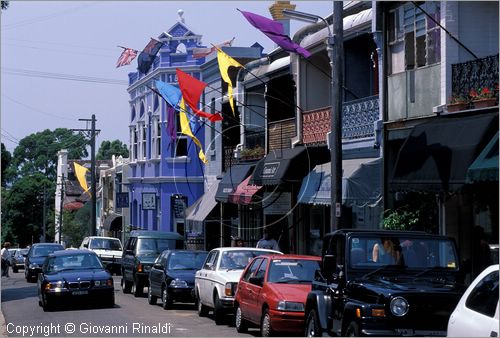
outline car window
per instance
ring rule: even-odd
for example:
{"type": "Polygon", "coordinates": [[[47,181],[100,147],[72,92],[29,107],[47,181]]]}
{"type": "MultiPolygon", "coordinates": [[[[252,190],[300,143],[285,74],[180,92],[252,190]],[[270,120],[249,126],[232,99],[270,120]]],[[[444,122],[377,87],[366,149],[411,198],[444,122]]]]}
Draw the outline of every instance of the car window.
{"type": "Polygon", "coordinates": [[[32,257],[45,257],[49,255],[51,253],[55,251],[61,250],[65,250],[64,249],[62,246],[56,245],[51,245],[49,246],[40,246],[34,247],[32,253],[31,252],[32,257]]]}
{"type": "Polygon", "coordinates": [[[312,260],[284,259],[276,259],[272,260],[268,275],[268,282],[273,283],[295,283],[312,282],[314,279],[315,271],[320,269],[319,262],[312,260]]]}
{"type": "Polygon", "coordinates": [[[120,242],[118,239],[98,238],[93,238],[90,242],[89,248],[92,249],[99,249],[108,250],[121,251],[122,247],[120,242]]]}
{"type": "Polygon", "coordinates": [[[203,266],[203,269],[212,270],[214,270],[215,269],[216,261],[218,254],[218,250],[213,250],[215,251],[210,252],[203,266]]]}
{"type": "Polygon", "coordinates": [[[200,269],[206,256],[206,253],[200,252],[173,252],[169,257],[168,262],[168,266],[167,264],[169,270],[196,270],[200,269]]]}
{"type": "Polygon", "coordinates": [[[222,253],[222,257],[219,269],[239,269],[243,270],[247,265],[253,258],[258,256],[267,254],[271,254],[272,252],[261,251],[253,250],[232,250],[230,251],[226,251],[222,253]]]}
{"type": "Polygon", "coordinates": [[[250,277],[252,276],[257,269],[262,260],[261,258],[257,258],[259,259],[255,259],[245,273],[244,277],[243,275],[243,280],[248,282],[250,277]]]}
{"type": "Polygon", "coordinates": [[[256,273],[255,272],[255,277],[262,278],[263,281],[263,277],[264,278],[267,267],[268,259],[264,259],[262,263],[259,267],[256,273]]]}
{"type": "Polygon", "coordinates": [[[474,288],[469,295],[466,301],[466,307],[472,310],[480,313],[490,317],[494,316],[499,298],[499,271],[493,271],[493,272],[484,277],[474,288]]]}
{"type": "Polygon", "coordinates": [[[98,257],[94,254],[87,254],[77,253],[79,254],[67,255],[63,256],[49,257],[45,265],[45,272],[50,273],[67,270],[95,269],[102,269],[102,265],[98,257]]]}

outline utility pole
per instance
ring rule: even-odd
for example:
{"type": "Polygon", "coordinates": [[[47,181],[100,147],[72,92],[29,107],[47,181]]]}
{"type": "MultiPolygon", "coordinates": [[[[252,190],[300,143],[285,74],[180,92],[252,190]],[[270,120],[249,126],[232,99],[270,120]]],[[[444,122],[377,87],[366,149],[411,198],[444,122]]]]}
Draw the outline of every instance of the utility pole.
{"type": "Polygon", "coordinates": [[[96,178],[95,141],[97,133],[101,131],[95,129],[96,125],[96,121],[95,114],[92,114],[91,119],[79,119],[79,121],[84,121],[92,123],[90,129],[88,127],[85,129],[70,129],[73,131],[77,131],[85,133],[90,140],[91,152],[91,197],[91,219],[89,233],[90,236],[95,236],[97,224],[96,223],[96,209],[97,205],[96,196],[96,178]]]}
{"type": "Polygon", "coordinates": [[[43,211],[42,230],[43,242],[46,242],[47,238],[46,240],[46,185],[44,181],[43,186],[43,211]]]}

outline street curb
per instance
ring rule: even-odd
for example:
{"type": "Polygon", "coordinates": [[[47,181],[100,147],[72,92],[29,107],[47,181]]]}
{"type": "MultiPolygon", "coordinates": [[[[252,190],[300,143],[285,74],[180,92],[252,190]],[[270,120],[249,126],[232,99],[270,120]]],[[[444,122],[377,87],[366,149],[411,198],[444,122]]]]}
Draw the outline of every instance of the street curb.
{"type": "Polygon", "coordinates": [[[8,336],[7,334],[5,318],[3,314],[3,311],[0,310],[0,319],[1,331],[0,333],[2,337],[6,337],[8,336]]]}

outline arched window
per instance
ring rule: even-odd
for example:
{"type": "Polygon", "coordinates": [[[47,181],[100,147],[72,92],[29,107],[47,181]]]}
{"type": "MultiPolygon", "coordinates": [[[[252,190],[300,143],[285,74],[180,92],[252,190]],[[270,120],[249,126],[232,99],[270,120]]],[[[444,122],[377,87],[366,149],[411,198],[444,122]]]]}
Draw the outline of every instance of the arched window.
{"type": "Polygon", "coordinates": [[[140,112],[140,117],[144,116],[145,110],[144,106],[144,102],[141,103],[140,112]]]}
{"type": "Polygon", "coordinates": [[[157,94],[154,94],[153,107],[153,111],[156,112],[158,110],[159,106],[159,99],[157,94]]]}
{"type": "Polygon", "coordinates": [[[135,106],[132,106],[131,115],[131,121],[135,121],[134,120],[136,116],[136,111],[135,106]]]}
{"type": "Polygon", "coordinates": [[[184,43],[179,43],[176,49],[176,53],[181,53],[185,54],[187,53],[186,46],[185,47],[184,43]]]}

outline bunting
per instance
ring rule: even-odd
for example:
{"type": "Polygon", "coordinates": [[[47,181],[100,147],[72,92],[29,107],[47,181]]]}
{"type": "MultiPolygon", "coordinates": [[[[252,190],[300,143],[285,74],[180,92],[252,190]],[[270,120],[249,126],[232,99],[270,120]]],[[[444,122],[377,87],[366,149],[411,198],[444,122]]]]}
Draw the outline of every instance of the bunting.
{"type": "Polygon", "coordinates": [[[123,66],[128,65],[134,60],[137,55],[138,51],[130,48],[127,48],[119,46],[119,47],[124,49],[119,58],[116,65],[116,68],[123,66]]]}
{"type": "Polygon", "coordinates": [[[224,46],[231,46],[235,38],[233,37],[231,40],[227,40],[216,45],[210,48],[209,47],[201,48],[193,48],[193,53],[192,55],[193,59],[197,59],[202,58],[207,56],[213,52],[215,52],[217,48],[220,48],[224,46]]]}
{"type": "Polygon", "coordinates": [[[205,118],[213,122],[219,121],[223,119],[220,113],[212,114],[203,111],[197,108],[201,95],[203,91],[207,84],[191,76],[184,72],[179,69],[176,69],[178,81],[182,96],[186,104],[191,108],[195,115],[205,118]]]}
{"type": "Polygon", "coordinates": [[[242,11],[238,9],[247,20],[248,22],[267,36],[279,46],[285,50],[291,52],[299,54],[306,58],[312,55],[309,51],[302,47],[298,44],[291,40],[289,36],[284,33],[284,29],[281,23],[259,15],[250,12],[242,11]]]}
{"type": "Polygon", "coordinates": [[[151,37],[150,41],[139,55],[137,59],[138,61],[138,70],[142,73],[146,74],[150,69],[156,55],[160,49],[163,43],[152,38],[151,37]]]}
{"type": "Polygon", "coordinates": [[[188,118],[186,114],[186,108],[185,104],[184,99],[181,99],[180,106],[179,114],[181,130],[181,133],[185,135],[190,137],[193,141],[199,148],[200,149],[198,155],[201,161],[207,165],[208,161],[205,156],[202,146],[199,140],[194,136],[190,127],[189,119],[188,118]]]}
{"type": "Polygon", "coordinates": [[[90,170],[75,162],[73,162],[74,166],[75,174],[80,185],[84,191],[85,192],[90,196],[89,189],[88,184],[87,186],[86,173],[90,170]]]}
{"type": "Polygon", "coordinates": [[[228,90],[229,102],[234,116],[235,114],[233,94],[233,85],[228,73],[229,67],[243,67],[242,65],[229,55],[218,48],[217,49],[217,55],[219,67],[222,79],[228,84],[228,90]]]}

